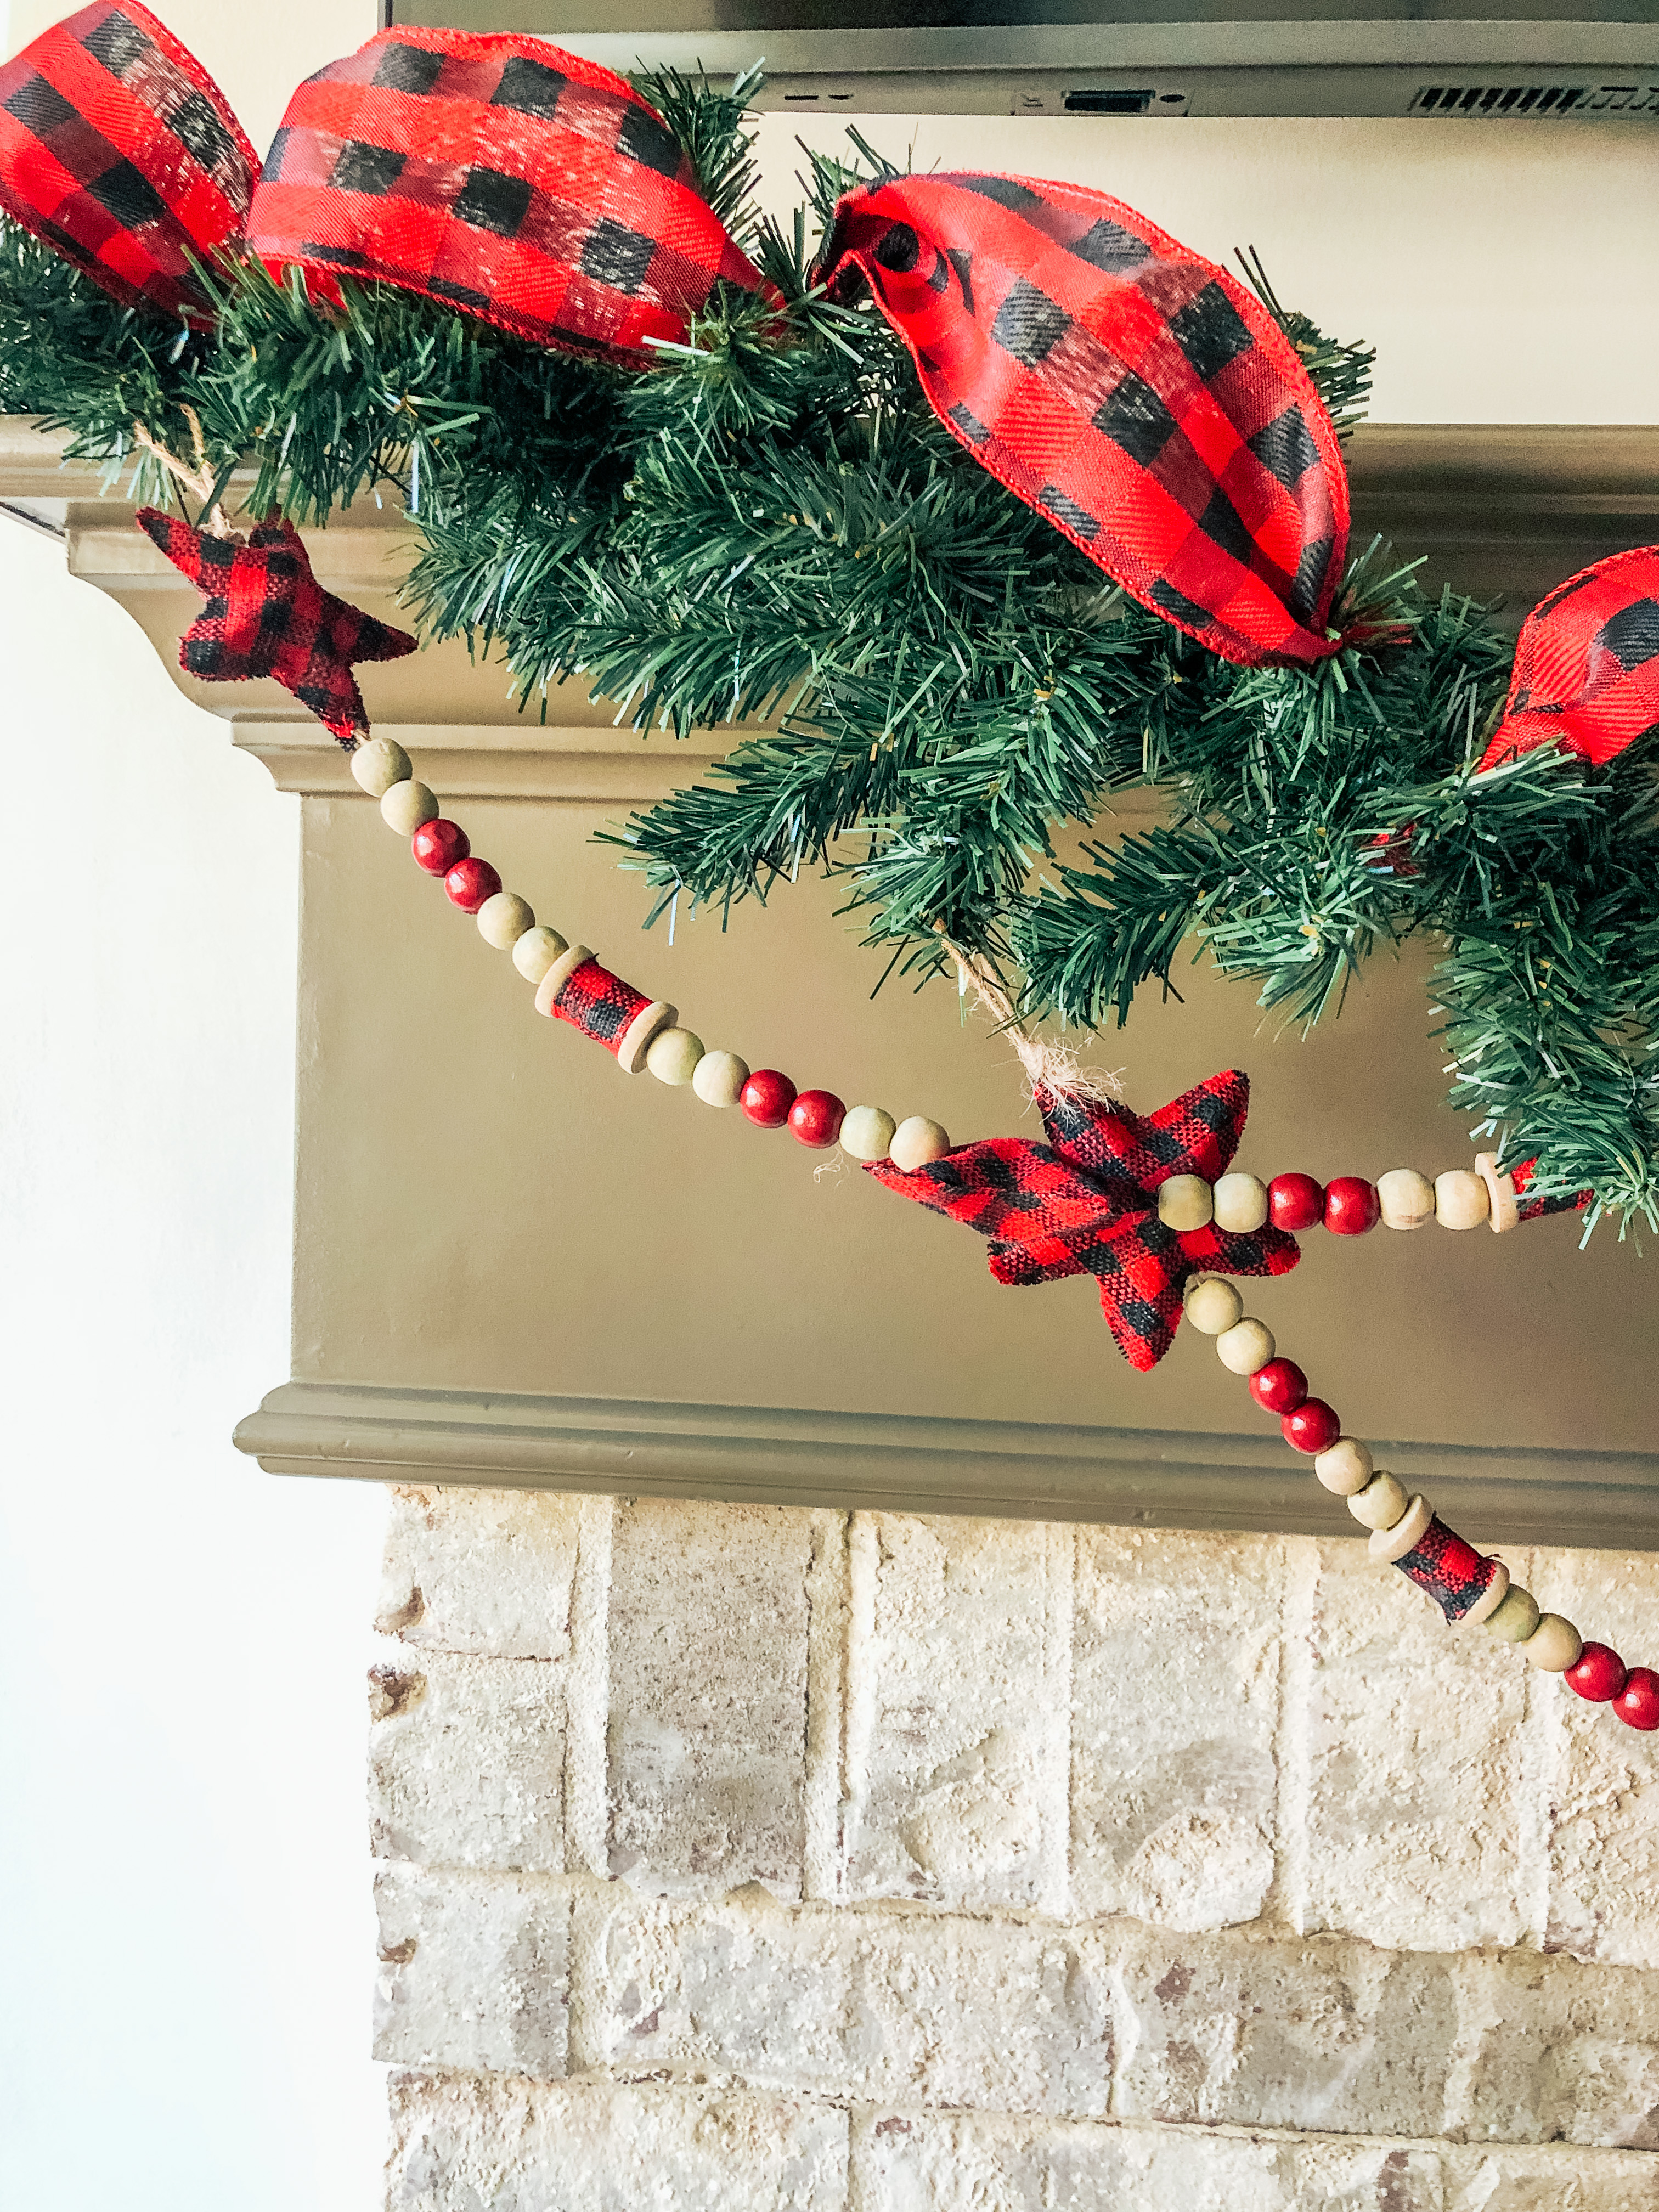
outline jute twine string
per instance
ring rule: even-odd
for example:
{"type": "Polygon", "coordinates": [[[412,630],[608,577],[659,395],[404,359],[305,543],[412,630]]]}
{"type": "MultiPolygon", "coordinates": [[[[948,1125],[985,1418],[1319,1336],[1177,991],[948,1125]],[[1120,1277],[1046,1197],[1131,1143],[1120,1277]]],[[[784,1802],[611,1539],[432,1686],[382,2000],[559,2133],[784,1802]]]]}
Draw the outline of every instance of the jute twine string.
{"type": "Polygon", "coordinates": [[[957,968],[959,992],[964,995],[970,990],[1011,1042],[1024,1070],[1033,1098],[1039,1091],[1096,1103],[1121,1097],[1122,1086],[1117,1073],[1083,1066],[1073,1049],[1031,1036],[1024,1028],[996,969],[983,955],[968,951],[951,940],[940,925],[935,926],[957,968]]]}

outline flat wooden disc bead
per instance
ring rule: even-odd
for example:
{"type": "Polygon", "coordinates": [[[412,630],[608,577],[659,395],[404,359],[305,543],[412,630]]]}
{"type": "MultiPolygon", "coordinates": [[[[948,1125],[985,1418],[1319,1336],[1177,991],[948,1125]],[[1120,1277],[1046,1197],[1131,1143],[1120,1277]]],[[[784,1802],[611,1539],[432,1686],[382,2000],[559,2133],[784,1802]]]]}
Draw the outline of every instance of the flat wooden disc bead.
{"type": "Polygon", "coordinates": [[[410,757],[397,742],[385,738],[374,738],[358,744],[350,757],[350,769],[355,781],[364,792],[380,800],[392,787],[411,778],[410,757]]]}
{"type": "Polygon", "coordinates": [[[895,1121],[884,1110],[869,1106],[855,1105],[848,1109],[841,1125],[840,1141],[842,1150],[851,1157],[863,1162],[875,1162],[888,1158],[896,1130],[895,1121]]]}
{"type": "Polygon", "coordinates": [[[716,1108],[729,1108],[736,1105],[750,1072],[746,1063],[729,1051],[717,1050],[704,1053],[690,1079],[695,1094],[702,1102],[716,1108]]]}
{"type": "Polygon", "coordinates": [[[647,1050],[656,1037],[678,1022],[678,1009],[669,1002],[652,1001],[643,1007],[629,1024],[618,1042],[616,1057],[619,1069],[627,1075],[635,1075],[644,1069],[647,1050]]]}
{"type": "Polygon", "coordinates": [[[534,986],[538,986],[550,970],[568,949],[566,940],[558,933],[545,926],[531,927],[512,945],[513,964],[520,975],[534,986]]]}
{"type": "Polygon", "coordinates": [[[1518,1201],[1511,1174],[1498,1171],[1497,1154],[1485,1152],[1475,1156],[1474,1169],[1486,1185],[1489,1200],[1489,1227],[1496,1233],[1504,1233],[1516,1227],[1519,1222],[1518,1201]]]}
{"type": "Polygon", "coordinates": [[[1404,1232],[1420,1229],[1435,1220],[1436,1189],[1428,1179],[1415,1170],[1399,1169],[1389,1171],[1377,1179],[1376,1187],[1382,1226],[1404,1232]]]}
{"type": "Polygon", "coordinates": [[[1184,1317],[1202,1334],[1218,1337],[1237,1324],[1243,1317],[1243,1300],[1236,1286],[1219,1276],[1199,1276],[1188,1286],[1183,1302],[1184,1317]]]}
{"type": "Polygon", "coordinates": [[[1213,1219],[1217,1228],[1230,1233],[1249,1234],[1262,1227],[1268,1218],[1268,1196],[1267,1186],[1255,1176],[1231,1171],[1218,1179],[1212,1187],[1213,1219]]]}
{"type": "Polygon", "coordinates": [[[1435,1218],[1441,1227],[1455,1231],[1466,1231],[1483,1224],[1489,1216],[1490,1200],[1486,1187],[1480,1176],[1468,1170],[1454,1170],[1441,1174],[1435,1179],[1435,1218]]]}
{"type": "Polygon", "coordinates": [[[520,938],[534,927],[535,915],[528,902],[514,893],[502,890],[485,900],[477,911],[478,930],[485,941],[496,950],[511,951],[520,938]]]}
{"type": "Polygon", "coordinates": [[[546,1018],[553,1018],[553,1003],[567,980],[580,967],[594,957],[591,949],[578,944],[570,945],[545,969],[537,988],[535,1004],[537,1012],[546,1018]]]}
{"type": "Polygon", "coordinates": [[[1541,1671],[1561,1674],[1575,1664],[1582,1654],[1583,1640],[1577,1628],[1561,1615],[1543,1613],[1533,1634],[1517,1646],[1531,1665],[1541,1671]]]}
{"type": "Polygon", "coordinates": [[[436,794],[428,787],[416,780],[405,780],[392,785],[380,797],[380,810],[384,822],[396,833],[408,839],[425,823],[437,818],[440,809],[436,794]]]}
{"type": "Polygon", "coordinates": [[[1420,1495],[1413,1496],[1401,1519],[1391,1528],[1374,1528],[1367,1544],[1370,1559],[1380,1564],[1395,1564],[1414,1548],[1427,1531],[1433,1516],[1432,1506],[1420,1495]]]}
{"type": "Polygon", "coordinates": [[[677,1026],[663,1029],[651,1040],[645,1054],[646,1067],[655,1079],[672,1086],[685,1086],[692,1082],[697,1065],[705,1055],[702,1041],[688,1030],[677,1026]]]}
{"type": "Polygon", "coordinates": [[[1487,1623],[1507,1598],[1510,1586],[1509,1571],[1503,1561],[1493,1559],[1488,1562],[1492,1570],[1492,1576],[1486,1589],[1454,1626],[1461,1630],[1487,1623]]]}
{"type": "Polygon", "coordinates": [[[1372,1455],[1365,1443],[1344,1435],[1316,1456],[1314,1471],[1321,1485],[1334,1494],[1346,1498],[1357,1495],[1369,1484],[1375,1471],[1372,1455]]]}
{"type": "Polygon", "coordinates": [[[1275,1339],[1265,1325],[1255,1317],[1245,1316],[1216,1337],[1216,1351],[1224,1365],[1235,1373],[1249,1377],[1264,1367],[1275,1357],[1275,1339]]]}
{"type": "Polygon", "coordinates": [[[910,1116],[897,1125],[890,1146],[890,1157],[901,1170],[910,1173],[944,1157],[951,1148],[949,1135],[942,1126],[925,1116],[910,1116]]]}

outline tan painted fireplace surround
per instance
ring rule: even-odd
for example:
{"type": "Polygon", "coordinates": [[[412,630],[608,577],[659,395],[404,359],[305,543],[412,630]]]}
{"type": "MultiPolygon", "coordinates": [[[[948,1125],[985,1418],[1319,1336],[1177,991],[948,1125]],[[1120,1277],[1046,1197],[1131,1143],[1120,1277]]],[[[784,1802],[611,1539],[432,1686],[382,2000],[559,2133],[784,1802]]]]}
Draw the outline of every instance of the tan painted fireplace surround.
{"type": "MultiPolygon", "coordinates": [[[[394,2212],[554,2212],[554,2208],[1301,2208],[1473,2212],[1659,2204],[1659,1797],[1653,1746],[1438,1620],[1364,1547],[1189,1334],[1151,1379],[1118,1361],[1085,1288],[1010,1297],[961,1232],[614,1064],[532,1013],[526,988],[410,865],[325,738],[276,690],[217,690],[179,679],[303,805],[293,1364],[236,1436],[271,1471],[393,1486],[371,1702],[371,1809],[380,1917],[376,2049],[392,2063],[394,2212]]],[[[1516,1237],[1314,1241],[1267,1317],[1359,1431],[1552,1603],[1630,1650],[1659,1651],[1659,1445],[1652,1411],[1653,1262],[1561,1220],[1516,1237]]],[[[944,993],[883,995],[821,885],[641,937],[641,891],[592,836],[714,757],[615,731],[605,710],[556,699],[544,725],[514,713],[500,670],[446,647],[364,676],[371,711],[538,912],[748,1059],[940,1115],[960,1138],[1021,1126],[1012,1059],[944,993]]],[[[1426,1026],[1423,958],[1372,972],[1337,1027],[1306,1043],[1261,1030],[1249,997],[1199,972],[1096,1048],[1146,1104],[1231,1063],[1255,1081],[1243,1166],[1361,1171],[1465,1158],[1426,1026]]],[[[1471,587],[1528,599],[1597,552],[1659,532],[1659,433],[1459,428],[1362,433],[1354,468],[1360,514],[1471,587]]],[[[88,471],[58,471],[50,441],[21,422],[0,435],[0,499],[64,534],[71,569],[119,599],[169,664],[192,599],[88,471]]],[[[311,540],[326,584],[387,616],[405,550],[399,519],[368,503],[311,540]]]]}

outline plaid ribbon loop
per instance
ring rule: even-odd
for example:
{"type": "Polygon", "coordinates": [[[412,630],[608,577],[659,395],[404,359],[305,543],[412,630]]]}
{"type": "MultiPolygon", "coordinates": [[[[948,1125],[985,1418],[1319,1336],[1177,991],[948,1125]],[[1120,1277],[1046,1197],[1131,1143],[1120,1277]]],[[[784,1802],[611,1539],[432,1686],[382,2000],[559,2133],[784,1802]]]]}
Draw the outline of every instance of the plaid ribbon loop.
{"type": "Polygon", "coordinates": [[[1504,719],[1484,754],[1478,772],[1488,770],[1553,742],[1600,767],[1638,739],[1659,729],[1659,546],[1620,552],[1587,568],[1557,587],[1526,618],[1520,633],[1504,719]]]}
{"type": "Polygon", "coordinates": [[[190,263],[210,261],[243,229],[259,165],[222,92],[186,49],[137,0],[84,8],[51,27],[0,70],[0,210],[70,259],[124,306],[145,306],[202,325],[211,318],[190,263]]]}
{"type": "Polygon", "coordinates": [[[908,1174],[886,1161],[867,1170],[888,1188],[976,1230],[991,1241],[990,1272],[1005,1285],[1032,1285],[1086,1273],[1097,1277],[1103,1311],[1120,1349],[1133,1367],[1150,1371],[1173,1343],[1187,1279],[1197,1272],[1277,1276],[1296,1266],[1301,1254],[1294,1237],[1270,1227],[1243,1235],[1209,1227],[1190,1232],[1172,1231],[1158,1218],[1157,1187],[1174,1175],[1196,1174],[1212,1183],[1227,1170],[1242,1137],[1249,1102],[1249,1077],[1236,1070],[1217,1074],[1145,1118],[1110,1102],[1087,1102],[1037,1089],[1036,1098],[1049,1143],[995,1138],[958,1149],[908,1174]]]}
{"type": "Polygon", "coordinates": [[[537,343],[573,349],[634,368],[651,365],[655,343],[684,343],[719,287],[773,296],[698,191],[690,161],[663,120],[621,77],[535,39],[402,27],[382,33],[301,84],[292,97],[252,205],[249,246],[274,267],[300,266],[327,297],[338,274],[387,283],[472,314],[537,343]]]}
{"type": "Polygon", "coordinates": [[[1342,574],[1349,526],[1347,479],[1334,426],[1294,349],[1263,307],[1240,284],[1118,201],[1080,187],[966,172],[899,179],[846,196],[820,266],[834,290],[862,275],[881,311],[913,353],[924,391],[941,421],[994,477],[1047,517],[1129,593],[1226,659],[1248,665],[1313,664],[1339,649],[1326,630],[1342,574]]]}

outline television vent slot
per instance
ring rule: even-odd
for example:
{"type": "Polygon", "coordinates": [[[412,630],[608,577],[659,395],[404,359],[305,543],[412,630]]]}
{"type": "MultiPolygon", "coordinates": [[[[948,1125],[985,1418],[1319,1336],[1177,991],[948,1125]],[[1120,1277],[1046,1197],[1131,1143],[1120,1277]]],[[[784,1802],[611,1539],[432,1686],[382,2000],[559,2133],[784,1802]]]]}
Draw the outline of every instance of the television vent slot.
{"type": "Polygon", "coordinates": [[[1414,114],[1471,118],[1522,116],[1587,117],[1616,112],[1659,114],[1659,85],[1624,84],[1576,85],[1437,85],[1420,87],[1407,112],[1414,114]]]}

